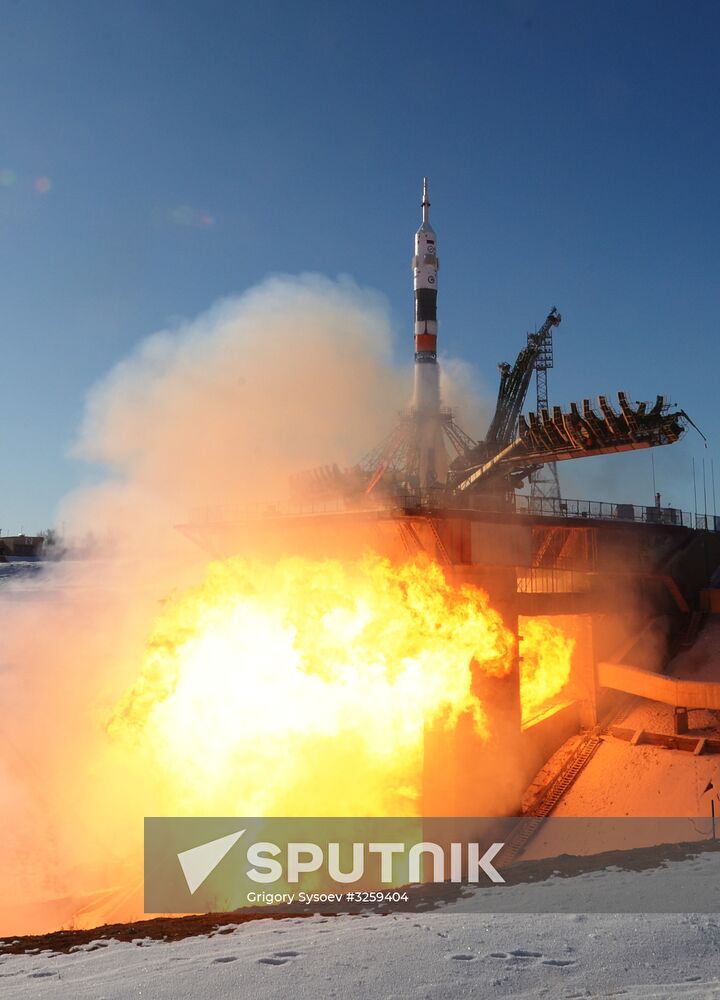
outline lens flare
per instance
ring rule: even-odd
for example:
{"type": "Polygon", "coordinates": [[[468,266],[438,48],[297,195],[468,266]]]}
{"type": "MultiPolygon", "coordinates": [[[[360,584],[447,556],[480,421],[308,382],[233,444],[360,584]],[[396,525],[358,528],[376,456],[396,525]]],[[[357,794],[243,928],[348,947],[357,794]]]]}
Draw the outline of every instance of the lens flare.
{"type": "Polygon", "coordinates": [[[170,211],[169,216],[170,220],[177,226],[202,229],[207,229],[212,227],[216,221],[215,217],[205,209],[199,209],[186,204],[177,206],[170,211]]]}

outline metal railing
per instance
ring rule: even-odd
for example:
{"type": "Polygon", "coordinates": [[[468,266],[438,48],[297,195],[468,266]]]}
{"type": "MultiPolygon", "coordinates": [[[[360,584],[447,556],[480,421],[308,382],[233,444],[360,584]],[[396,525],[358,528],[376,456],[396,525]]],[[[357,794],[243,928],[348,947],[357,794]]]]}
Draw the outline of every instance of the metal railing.
{"type": "Polygon", "coordinates": [[[693,518],[691,514],[674,507],[665,507],[649,506],[604,501],[534,497],[522,494],[514,496],[514,512],[534,516],[591,519],[674,525],[693,527],[693,518]]]}
{"type": "Polygon", "coordinates": [[[386,500],[339,497],[309,502],[259,502],[244,504],[237,503],[207,506],[190,511],[190,522],[219,524],[256,519],[314,516],[322,514],[344,514],[357,513],[380,514],[426,512],[444,510],[468,510],[493,514],[511,514],[572,520],[598,520],[688,527],[720,533],[720,516],[690,513],[677,508],[638,505],[605,501],[535,497],[519,493],[507,500],[501,497],[446,490],[426,490],[400,495],[386,500]]]}
{"type": "Polygon", "coordinates": [[[518,566],[516,570],[517,580],[517,592],[521,594],[550,594],[587,593],[591,587],[591,577],[590,572],[572,569],[553,567],[524,567],[518,566]]]}

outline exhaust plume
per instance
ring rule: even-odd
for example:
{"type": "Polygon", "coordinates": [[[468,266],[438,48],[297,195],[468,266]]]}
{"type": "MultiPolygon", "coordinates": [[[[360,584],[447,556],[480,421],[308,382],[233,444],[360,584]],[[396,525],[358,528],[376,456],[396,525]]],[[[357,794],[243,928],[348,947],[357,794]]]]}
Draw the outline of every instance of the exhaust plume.
{"type": "MultiPolygon", "coordinates": [[[[0,854],[4,862],[0,933],[53,929],[93,891],[132,885],[142,838],[142,817],[162,801],[162,777],[108,732],[108,724],[139,677],[147,642],[167,600],[202,581],[208,556],[173,529],[195,505],[273,499],[284,495],[289,473],[328,461],[351,464],[382,439],[409,395],[410,371],[392,363],[392,338],[383,299],[343,279],[335,282],[316,276],[271,279],[241,297],[222,301],[197,319],[146,338],[90,392],[74,455],[107,469],[105,479],[66,498],[59,511],[70,542],[94,539],[90,558],[68,559],[47,567],[33,583],[6,583],[0,591],[0,623],[4,644],[0,659],[0,697],[6,706],[0,731],[0,805],[3,815],[0,854]]],[[[133,903],[101,917],[138,916],[138,896],[133,903]]],[[[453,403],[453,379],[445,378],[444,397],[453,403]]],[[[94,912],[91,906],[80,919],[91,926],[94,912]]]]}

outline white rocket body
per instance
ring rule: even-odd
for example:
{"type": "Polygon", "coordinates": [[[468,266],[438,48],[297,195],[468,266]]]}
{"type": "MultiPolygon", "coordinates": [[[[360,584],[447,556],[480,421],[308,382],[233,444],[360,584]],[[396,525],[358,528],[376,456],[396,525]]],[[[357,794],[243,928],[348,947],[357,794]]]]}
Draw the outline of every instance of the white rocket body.
{"type": "Polygon", "coordinates": [[[415,364],[413,408],[417,427],[418,475],[422,487],[444,482],[447,476],[448,460],[441,423],[440,410],[439,368],[437,362],[437,283],[439,264],[437,253],[436,235],[429,222],[429,205],[427,178],[424,178],[422,207],[423,215],[422,222],[415,235],[415,254],[412,262],[415,305],[415,364]]]}

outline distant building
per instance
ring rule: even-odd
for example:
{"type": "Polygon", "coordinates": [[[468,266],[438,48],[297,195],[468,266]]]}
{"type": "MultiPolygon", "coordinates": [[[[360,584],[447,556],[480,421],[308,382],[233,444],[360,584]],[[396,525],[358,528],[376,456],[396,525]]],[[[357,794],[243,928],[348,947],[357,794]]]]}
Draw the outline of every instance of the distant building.
{"type": "Polygon", "coordinates": [[[33,561],[42,557],[45,540],[44,536],[29,536],[23,534],[14,536],[0,536],[0,562],[33,561]]]}

